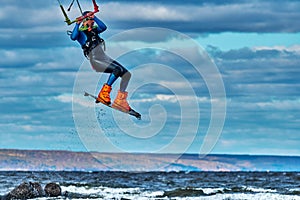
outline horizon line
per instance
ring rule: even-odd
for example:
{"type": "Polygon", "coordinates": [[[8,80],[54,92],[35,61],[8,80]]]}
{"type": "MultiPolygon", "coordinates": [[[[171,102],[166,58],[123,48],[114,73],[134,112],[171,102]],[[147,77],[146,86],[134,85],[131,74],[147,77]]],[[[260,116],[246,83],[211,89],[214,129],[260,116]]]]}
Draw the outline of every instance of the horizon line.
{"type": "Polygon", "coordinates": [[[0,148],[0,151],[34,151],[39,152],[37,151],[44,152],[60,152],[79,153],[86,153],[90,154],[94,153],[105,154],[139,154],[158,155],[188,155],[207,156],[245,156],[270,157],[300,157],[300,155],[296,155],[276,154],[244,154],[234,153],[236,154],[230,153],[218,153],[200,154],[195,152],[191,152],[179,153],[178,152],[172,153],[173,152],[168,153],[164,153],[146,152],[107,152],[87,151],[77,151],[58,149],[20,149],[4,148],[0,148]]]}

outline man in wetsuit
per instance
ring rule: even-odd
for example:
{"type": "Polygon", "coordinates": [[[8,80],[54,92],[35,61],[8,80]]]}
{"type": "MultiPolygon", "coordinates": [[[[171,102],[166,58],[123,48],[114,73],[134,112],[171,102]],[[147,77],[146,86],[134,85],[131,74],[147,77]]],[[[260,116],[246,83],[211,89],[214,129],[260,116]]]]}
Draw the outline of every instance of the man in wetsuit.
{"type": "Polygon", "coordinates": [[[101,90],[98,95],[96,103],[100,102],[110,106],[111,102],[110,94],[112,87],[113,83],[117,80],[117,78],[121,77],[120,89],[119,90],[117,96],[112,105],[112,107],[126,112],[131,109],[127,101],[127,97],[128,93],[126,91],[129,81],[131,77],[131,73],[119,63],[108,56],[104,52],[102,47],[103,39],[98,35],[103,32],[107,29],[106,25],[90,11],[83,12],[83,16],[89,16],[82,21],[77,22],[75,26],[71,35],[71,39],[79,42],[83,50],[85,56],[89,59],[92,66],[95,71],[105,73],[110,73],[108,80],[103,86],[101,90]],[[80,26],[81,22],[83,24],[80,26]]]}

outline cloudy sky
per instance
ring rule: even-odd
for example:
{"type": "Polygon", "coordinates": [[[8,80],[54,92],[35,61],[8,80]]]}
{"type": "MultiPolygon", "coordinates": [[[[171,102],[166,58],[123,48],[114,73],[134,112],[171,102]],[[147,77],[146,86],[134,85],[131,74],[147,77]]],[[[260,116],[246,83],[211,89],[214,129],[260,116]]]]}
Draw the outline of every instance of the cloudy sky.
{"type": "MultiPolygon", "coordinates": [[[[34,1],[30,0],[2,0],[0,10],[0,57],[0,79],[1,85],[0,148],[23,149],[39,149],[85,151],[93,150],[106,151],[199,153],[206,144],[210,153],[233,154],[300,155],[300,65],[300,27],[298,22],[300,18],[300,2],[295,0],[281,1],[262,0],[240,1],[233,0],[223,1],[206,1],[198,0],[178,1],[122,0],[117,1],[104,0],[99,2],[100,12],[96,15],[105,22],[109,29],[101,35],[107,42],[108,54],[117,59],[131,71],[133,75],[129,89],[131,105],[143,115],[143,120],[137,121],[128,116],[94,104],[92,100],[82,95],[84,90],[96,93],[108,76],[92,71],[78,44],[70,40],[66,32],[73,27],[66,25],[57,1],[53,0],[34,1]],[[191,60],[201,62],[196,68],[191,60]],[[209,55],[211,59],[200,58],[205,54],[209,55]],[[198,67],[203,71],[199,75],[198,67]]],[[[94,9],[90,0],[81,0],[81,6],[86,10],[94,9]]],[[[79,15],[79,11],[75,3],[68,15],[73,19],[79,15]]],[[[71,0],[60,0],[66,9],[70,5],[71,0]]]]}

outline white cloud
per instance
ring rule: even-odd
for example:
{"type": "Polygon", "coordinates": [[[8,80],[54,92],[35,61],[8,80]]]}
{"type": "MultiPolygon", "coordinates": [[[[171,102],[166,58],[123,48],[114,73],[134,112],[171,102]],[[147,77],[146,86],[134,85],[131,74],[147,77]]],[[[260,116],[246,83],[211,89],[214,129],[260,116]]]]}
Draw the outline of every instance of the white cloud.
{"type": "Polygon", "coordinates": [[[199,103],[209,103],[212,101],[223,101],[221,100],[214,99],[210,99],[207,97],[201,97],[182,95],[171,95],[157,94],[150,98],[148,98],[133,99],[130,101],[137,102],[149,102],[156,103],[161,102],[174,103],[178,103],[179,101],[186,102],[195,101],[195,100],[199,103]]]}
{"type": "Polygon", "coordinates": [[[43,80],[41,76],[37,75],[20,75],[16,77],[16,79],[18,82],[18,84],[32,84],[40,82],[43,80]]]}
{"type": "Polygon", "coordinates": [[[23,69],[29,67],[34,70],[40,70],[44,71],[55,70],[68,70],[72,69],[75,70],[79,68],[82,63],[84,59],[82,52],[80,48],[72,47],[68,47],[66,48],[58,48],[42,49],[28,48],[24,49],[0,50],[0,57],[4,57],[6,59],[1,59],[0,63],[0,67],[5,67],[3,68],[12,67],[17,67],[23,69]]]}
{"type": "Polygon", "coordinates": [[[60,23],[56,23],[64,19],[62,14],[59,12],[61,12],[59,6],[54,6],[46,5],[43,7],[35,7],[25,6],[23,5],[27,2],[20,2],[16,3],[10,3],[10,5],[5,5],[1,6],[0,11],[1,15],[0,16],[0,20],[3,21],[5,26],[7,26],[10,24],[7,22],[14,22],[21,26],[23,28],[30,28],[39,27],[44,24],[50,24],[54,25],[60,23]],[[15,14],[13,18],[11,17],[12,13],[15,14]]]}
{"type": "Polygon", "coordinates": [[[84,95],[82,94],[76,94],[64,93],[66,94],[61,94],[53,98],[57,101],[64,103],[70,103],[77,104],[81,106],[88,107],[94,107],[95,105],[94,100],[91,100],[90,97],[84,97],[84,95]]]}
{"type": "MultiPolygon", "coordinates": [[[[300,45],[296,44],[295,45],[289,46],[256,46],[252,48],[254,51],[261,50],[274,50],[281,51],[296,52],[298,54],[300,54],[300,45]]],[[[300,40],[300,37],[299,38],[300,40]]]]}
{"type": "Polygon", "coordinates": [[[288,100],[290,99],[285,99],[283,100],[274,100],[267,102],[260,102],[256,103],[256,104],[259,108],[271,110],[273,109],[280,110],[292,110],[294,111],[299,110],[300,112],[300,99],[288,100]]]}
{"type": "Polygon", "coordinates": [[[113,2],[115,3],[109,3],[103,4],[103,12],[102,10],[103,17],[112,20],[139,20],[162,21],[185,21],[191,18],[190,16],[183,12],[178,12],[183,6],[178,7],[176,6],[164,5],[145,3],[119,3],[113,2]],[[126,12],[118,12],[123,9],[126,12]],[[110,13],[114,13],[113,15],[110,13]]]}

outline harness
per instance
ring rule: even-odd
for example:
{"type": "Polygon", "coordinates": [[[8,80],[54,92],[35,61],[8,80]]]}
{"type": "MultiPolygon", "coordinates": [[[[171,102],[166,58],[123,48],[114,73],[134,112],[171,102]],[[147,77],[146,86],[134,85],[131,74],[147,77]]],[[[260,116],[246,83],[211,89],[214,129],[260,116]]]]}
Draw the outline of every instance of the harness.
{"type": "Polygon", "coordinates": [[[82,46],[83,52],[86,57],[88,57],[88,55],[94,48],[100,44],[102,44],[104,46],[104,50],[106,49],[105,47],[105,43],[104,39],[100,38],[96,31],[96,29],[92,29],[91,31],[85,30],[83,31],[87,38],[86,43],[83,45],[82,46]]]}

